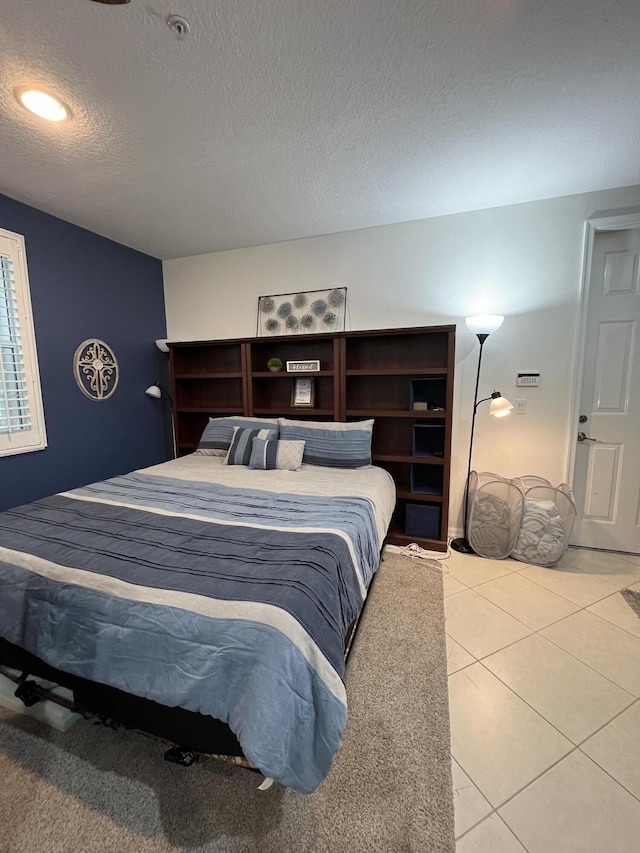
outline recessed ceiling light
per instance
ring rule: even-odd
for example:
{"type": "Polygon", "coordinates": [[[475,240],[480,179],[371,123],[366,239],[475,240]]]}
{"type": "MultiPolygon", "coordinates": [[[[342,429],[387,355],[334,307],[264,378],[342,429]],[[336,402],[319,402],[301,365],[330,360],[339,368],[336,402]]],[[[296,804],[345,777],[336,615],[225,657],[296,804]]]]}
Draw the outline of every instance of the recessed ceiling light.
{"type": "Polygon", "coordinates": [[[101,3],[105,5],[122,5],[126,4],[130,2],[130,0],[91,0],[94,2],[101,3]]]}
{"type": "Polygon", "coordinates": [[[70,111],[57,98],[42,91],[28,88],[20,90],[16,93],[19,101],[25,108],[42,118],[51,121],[58,122],[62,121],[70,116],[70,111]]]}

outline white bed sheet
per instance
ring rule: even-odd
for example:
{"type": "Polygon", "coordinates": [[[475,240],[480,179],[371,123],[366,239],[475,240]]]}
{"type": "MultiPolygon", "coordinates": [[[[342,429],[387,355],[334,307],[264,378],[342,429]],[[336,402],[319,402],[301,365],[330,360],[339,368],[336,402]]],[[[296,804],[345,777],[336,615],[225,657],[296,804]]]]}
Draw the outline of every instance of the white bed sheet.
{"type": "Polygon", "coordinates": [[[185,480],[193,480],[220,484],[231,487],[256,489],[278,493],[325,496],[349,496],[365,498],[372,504],[380,543],[384,541],[395,505],[396,493],[394,481],[388,472],[376,466],[356,469],[344,469],[303,465],[300,471],[260,470],[237,465],[225,465],[222,457],[202,455],[196,453],[143,469],[142,473],[185,480]]]}

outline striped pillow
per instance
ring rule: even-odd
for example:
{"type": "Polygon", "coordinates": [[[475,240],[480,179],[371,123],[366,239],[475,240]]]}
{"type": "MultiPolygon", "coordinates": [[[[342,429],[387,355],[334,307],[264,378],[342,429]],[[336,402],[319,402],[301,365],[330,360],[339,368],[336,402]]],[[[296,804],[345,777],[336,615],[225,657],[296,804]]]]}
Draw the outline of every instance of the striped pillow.
{"type": "Polygon", "coordinates": [[[319,466],[346,468],[357,468],[371,465],[371,447],[373,420],[346,423],[340,422],[317,422],[279,418],[280,438],[305,441],[303,461],[308,464],[319,466]]]}
{"type": "Polygon", "coordinates": [[[253,446],[248,467],[252,469],[271,470],[281,470],[296,471],[300,470],[302,464],[305,442],[301,441],[276,440],[276,439],[267,440],[256,437],[253,441],[253,446]]]}
{"type": "Polygon", "coordinates": [[[224,464],[233,465],[248,465],[250,460],[254,437],[265,440],[275,438],[278,430],[235,427],[230,445],[226,456],[224,460],[224,464]]]}
{"type": "Polygon", "coordinates": [[[278,422],[276,419],[236,416],[230,417],[210,418],[201,436],[196,453],[200,455],[225,456],[229,448],[233,435],[234,427],[240,427],[258,429],[264,428],[274,430],[277,437],[277,426],[278,422]]]}

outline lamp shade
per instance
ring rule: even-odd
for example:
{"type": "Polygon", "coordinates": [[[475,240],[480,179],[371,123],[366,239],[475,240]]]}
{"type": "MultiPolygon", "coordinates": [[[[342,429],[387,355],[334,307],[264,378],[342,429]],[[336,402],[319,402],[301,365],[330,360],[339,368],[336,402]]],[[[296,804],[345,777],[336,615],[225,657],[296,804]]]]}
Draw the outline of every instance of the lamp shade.
{"type": "Polygon", "coordinates": [[[488,335],[494,332],[501,326],[504,319],[503,315],[490,315],[476,315],[468,317],[465,320],[467,326],[470,331],[476,334],[484,334],[488,335]]]}
{"type": "Polygon", "coordinates": [[[501,396],[494,397],[492,396],[490,407],[490,415],[497,417],[503,417],[509,414],[514,407],[507,399],[501,396]]]}
{"type": "Polygon", "coordinates": [[[156,384],[148,387],[145,391],[145,395],[155,398],[160,398],[162,393],[160,387],[156,384]]]}

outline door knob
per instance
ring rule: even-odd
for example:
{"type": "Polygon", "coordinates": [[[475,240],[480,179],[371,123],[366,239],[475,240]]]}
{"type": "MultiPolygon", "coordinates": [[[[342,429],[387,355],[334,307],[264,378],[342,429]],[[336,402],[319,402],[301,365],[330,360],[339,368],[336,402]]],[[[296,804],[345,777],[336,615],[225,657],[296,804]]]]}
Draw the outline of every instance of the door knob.
{"type": "Polygon", "coordinates": [[[587,441],[592,442],[596,442],[597,440],[598,439],[588,437],[584,432],[580,431],[578,434],[577,438],[578,442],[583,442],[587,441]]]}

